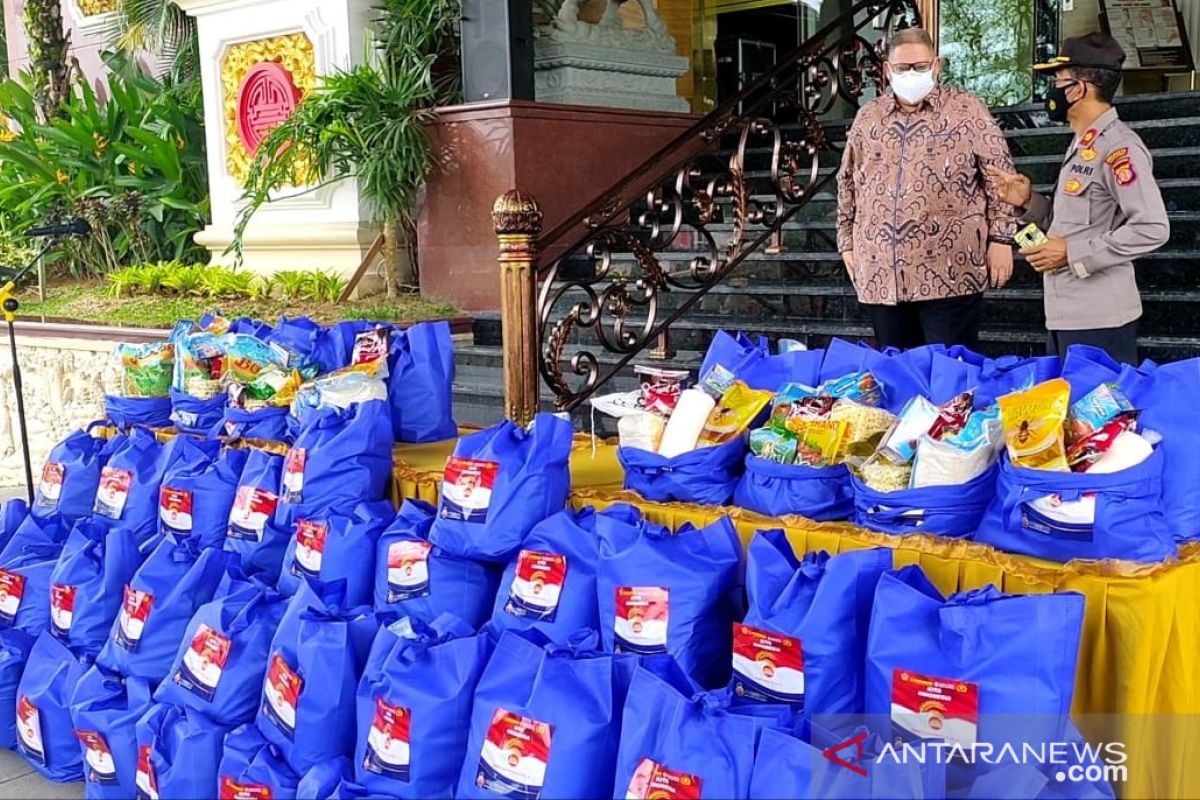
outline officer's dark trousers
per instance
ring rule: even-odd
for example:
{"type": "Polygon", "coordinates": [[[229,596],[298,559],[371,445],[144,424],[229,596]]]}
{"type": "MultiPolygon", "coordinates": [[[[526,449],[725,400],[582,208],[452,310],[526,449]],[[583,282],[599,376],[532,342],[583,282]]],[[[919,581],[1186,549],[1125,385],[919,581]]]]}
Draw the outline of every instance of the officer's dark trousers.
{"type": "Polygon", "coordinates": [[[1102,349],[1112,358],[1119,363],[1137,366],[1139,362],[1137,340],[1139,320],[1117,328],[1104,329],[1057,331],[1048,331],[1047,353],[1065,359],[1069,347],[1074,344],[1089,345],[1102,349]]]}
{"type": "Polygon", "coordinates": [[[977,350],[983,296],[979,293],[965,296],[925,301],[901,303],[894,306],[862,304],[872,320],[878,348],[891,347],[908,349],[928,344],[960,345],[977,350]]]}

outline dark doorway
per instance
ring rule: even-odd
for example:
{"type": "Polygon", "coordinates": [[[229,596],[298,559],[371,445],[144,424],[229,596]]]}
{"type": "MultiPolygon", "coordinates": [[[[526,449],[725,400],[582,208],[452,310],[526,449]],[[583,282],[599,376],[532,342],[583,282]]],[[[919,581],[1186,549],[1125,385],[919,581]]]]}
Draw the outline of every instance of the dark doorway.
{"type": "Polygon", "coordinates": [[[779,58],[793,51],[802,41],[804,18],[808,12],[805,6],[787,3],[779,6],[721,13],[717,17],[716,53],[718,101],[722,102],[738,94],[741,89],[773,67],[779,58]]]}

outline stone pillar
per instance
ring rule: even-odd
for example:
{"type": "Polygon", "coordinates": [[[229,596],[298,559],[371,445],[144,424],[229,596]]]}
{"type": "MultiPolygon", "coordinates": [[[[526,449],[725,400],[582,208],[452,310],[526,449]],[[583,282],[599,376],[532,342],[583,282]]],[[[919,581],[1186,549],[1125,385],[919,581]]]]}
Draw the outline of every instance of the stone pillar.
{"type": "Polygon", "coordinates": [[[537,240],[542,230],[543,214],[534,198],[513,189],[496,200],[492,215],[500,251],[502,331],[505,396],[505,412],[508,419],[520,425],[529,425],[539,408],[537,273],[538,265],[537,240]]]}

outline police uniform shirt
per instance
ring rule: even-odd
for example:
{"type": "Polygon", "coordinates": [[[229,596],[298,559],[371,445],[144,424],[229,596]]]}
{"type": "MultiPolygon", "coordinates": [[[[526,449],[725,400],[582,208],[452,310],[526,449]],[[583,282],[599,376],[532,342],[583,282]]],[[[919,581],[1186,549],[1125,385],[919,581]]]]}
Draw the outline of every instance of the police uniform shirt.
{"type": "Polygon", "coordinates": [[[1068,266],[1044,275],[1046,326],[1051,331],[1106,329],[1122,326],[1141,318],[1142,308],[1132,261],[1160,247],[1169,237],[1169,222],[1160,191],[1153,177],[1151,156],[1139,136],[1119,119],[1116,109],[1107,110],[1074,142],[1066,155],[1052,201],[1036,192],[1022,221],[1036,223],[1051,236],[1066,240],[1068,266]]]}

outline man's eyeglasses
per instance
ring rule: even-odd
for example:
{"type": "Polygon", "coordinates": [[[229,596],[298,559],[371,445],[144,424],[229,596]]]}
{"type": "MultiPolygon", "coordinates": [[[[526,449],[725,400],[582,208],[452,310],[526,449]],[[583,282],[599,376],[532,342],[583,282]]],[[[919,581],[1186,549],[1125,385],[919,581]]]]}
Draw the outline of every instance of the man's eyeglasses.
{"type": "Polygon", "coordinates": [[[925,62],[905,63],[899,63],[889,62],[892,72],[900,74],[916,71],[921,73],[928,72],[933,68],[933,61],[923,61],[925,62]]]}

